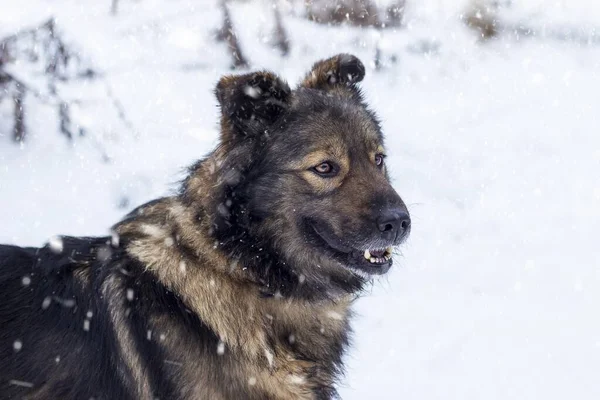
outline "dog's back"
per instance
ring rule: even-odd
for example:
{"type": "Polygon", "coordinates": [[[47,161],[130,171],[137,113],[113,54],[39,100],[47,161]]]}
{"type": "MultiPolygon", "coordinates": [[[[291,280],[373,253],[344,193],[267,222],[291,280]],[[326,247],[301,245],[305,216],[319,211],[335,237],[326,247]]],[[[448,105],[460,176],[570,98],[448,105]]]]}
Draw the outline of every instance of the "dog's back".
{"type": "MultiPolygon", "coordinates": [[[[98,328],[106,323],[93,295],[93,272],[92,265],[98,251],[107,239],[65,238],[60,244],[62,252],[55,252],[49,246],[38,249],[0,245],[0,349],[0,398],[91,398],[95,388],[111,384],[112,380],[106,378],[111,373],[106,356],[111,351],[110,340],[102,337],[105,332],[98,328]],[[96,325],[95,329],[91,329],[92,324],[96,325]]],[[[121,398],[122,390],[115,386],[111,391],[121,398]]]]}
{"type": "Polygon", "coordinates": [[[48,246],[38,249],[0,245],[0,342],[0,399],[131,399],[186,398],[193,399],[266,398],[257,386],[255,394],[248,391],[247,379],[240,379],[236,365],[240,361],[235,354],[221,350],[219,338],[193,313],[182,302],[176,294],[166,288],[137,261],[128,256],[121,246],[111,243],[111,238],[81,238],[63,237],[58,246],[48,246]]]}

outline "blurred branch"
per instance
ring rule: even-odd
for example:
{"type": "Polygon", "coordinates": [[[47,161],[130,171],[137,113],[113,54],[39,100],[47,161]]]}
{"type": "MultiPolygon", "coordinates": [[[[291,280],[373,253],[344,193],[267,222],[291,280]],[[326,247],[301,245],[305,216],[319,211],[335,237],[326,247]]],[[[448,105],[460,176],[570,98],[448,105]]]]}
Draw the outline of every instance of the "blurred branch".
{"type": "MultiPolygon", "coordinates": [[[[55,19],[50,19],[36,27],[21,30],[0,40],[0,94],[11,99],[13,104],[13,139],[18,142],[25,141],[27,134],[25,100],[29,94],[42,104],[50,106],[56,110],[59,123],[58,130],[68,138],[73,139],[76,134],[81,134],[83,130],[72,117],[72,105],[81,104],[81,100],[65,97],[58,90],[72,82],[99,78],[98,74],[81,59],[80,52],[65,41],[57,29],[55,19]]],[[[118,116],[126,127],[132,130],[132,125],[126,117],[120,102],[107,89],[107,95],[118,116]]],[[[27,107],[32,107],[29,101],[27,107]]]]}
{"type": "Polygon", "coordinates": [[[36,90],[30,88],[20,80],[0,69],[0,86],[1,92],[9,95],[13,102],[13,140],[17,142],[23,141],[26,137],[25,116],[24,101],[26,93],[30,93],[44,102],[48,100],[46,96],[44,96],[36,90]]]}
{"type": "Polygon", "coordinates": [[[16,82],[15,89],[13,94],[14,108],[14,117],[13,136],[13,140],[17,142],[23,141],[26,135],[26,129],[24,121],[24,98],[25,92],[20,84],[16,82]]]}
{"type": "Polygon", "coordinates": [[[60,127],[60,132],[64,134],[68,139],[73,139],[73,135],[71,123],[71,119],[69,105],[66,101],[62,101],[58,107],[59,115],[60,127]]]}
{"type": "Polygon", "coordinates": [[[112,0],[110,13],[112,14],[110,15],[116,16],[118,12],[118,6],[119,0],[112,0]]]}
{"type": "Polygon", "coordinates": [[[127,116],[124,107],[121,102],[113,93],[111,88],[107,82],[105,87],[106,89],[107,95],[116,111],[119,118],[128,129],[133,132],[135,131],[134,127],[131,121],[127,116]]]}
{"type": "Polygon", "coordinates": [[[600,45],[600,29],[596,28],[586,28],[579,26],[556,26],[548,25],[536,26],[533,24],[525,22],[513,22],[503,21],[501,17],[501,12],[503,8],[511,6],[512,2],[506,2],[502,3],[495,0],[473,0],[463,17],[464,23],[478,34],[482,40],[487,40],[502,35],[513,35],[516,39],[525,38],[530,38],[549,39],[576,43],[583,46],[600,45]]]}
{"type": "Polygon", "coordinates": [[[495,37],[498,33],[498,24],[496,12],[497,10],[490,3],[485,0],[472,0],[464,17],[464,21],[467,26],[479,33],[480,37],[485,40],[495,37]]]}
{"type": "Polygon", "coordinates": [[[235,32],[226,0],[221,0],[220,5],[223,17],[223,23],[221,29],[216,34],[216,39],[219,41],[225,41],[232,60],[232,68],[247,68],[248,64],[243,54],[235,32]]]}
{"type": "Polygon", "coordinates": [[[406,0],[398,0],[393,3],[387,7],[386,12],[386,18],[384,22],[384,27],[395,28],[401,27],[403,22],[406,4],[406,0]]]}
{"type": "Polygon", "coordinates": [[[376,46],[375,50],[374,63],[374,67],[376,71],[381,70],[382,66],[382,56],[380,47],[379,42],[376,46]]]}
{"type": "Polygon", "coordinates": [[[518,23],[520,24],[508,24],[503,26],[501,32],[511,34],[518,38],[522,37],[541,38],[547,38],[559,41],[573,42],[583,46],[600,46],[600,29],[588,29],[580,27],[564,26],[555,26],[557,27],[548,26],[536,27],[518,23]]]}
{"type": "Polygon", "coordinates": [[[329,25],[348,24],[355,26],[365,27],[388,28],[397,28],[401,26],[403,20],[406,0],[397,0],[393,2],[386,8],[380,10],[373,0],[304,0],[306,9],[306,15],[308,19],[318,23],[329,25]]]}
{"type": "Polygon", "coordinates": [[[382,26],[382,22],[378,16],[378,10],[371,0],[338,0],[334,1],[326,0],[305,0],[305,4],[307,11],[307,17],[311,20],[323,24],[338,24],[347,23],[357,26],[382,26]]]}
{"type": "Polygon", "coordinates": [[[280,11],[279,4],[279,0],[273,0],[273,8],[275,24],[274,41],[275,46],[278,48],[283,56],[288,56],[290,48],[290,44],[287,32],[283,24],[282,16],[280,11]]]}

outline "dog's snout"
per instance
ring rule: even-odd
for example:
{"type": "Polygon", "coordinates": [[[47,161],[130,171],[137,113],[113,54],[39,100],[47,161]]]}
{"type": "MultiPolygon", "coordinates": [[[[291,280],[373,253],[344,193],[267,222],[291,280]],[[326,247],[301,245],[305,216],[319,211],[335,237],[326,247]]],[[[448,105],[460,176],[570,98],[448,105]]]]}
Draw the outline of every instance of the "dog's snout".
{"type": "Polygon", "coordinates": [[[390,210],[383,213],[378,217],[377,222],[378,229],[386,239],[395,239],[403,236],[409,228],[411,223],[410,217],[407,212],[400,210],[390,210]]]}

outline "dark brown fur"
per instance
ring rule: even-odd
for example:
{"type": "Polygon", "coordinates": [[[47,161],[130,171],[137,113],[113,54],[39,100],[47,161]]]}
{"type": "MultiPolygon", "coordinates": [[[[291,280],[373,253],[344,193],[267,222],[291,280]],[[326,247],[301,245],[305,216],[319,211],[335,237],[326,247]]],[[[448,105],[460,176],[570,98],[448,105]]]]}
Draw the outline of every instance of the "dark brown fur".
{"type": "Polygon", "coordinates": [[[356,84],[364,77],[364,67],[354,56],[341,55],[317,63],[294,92],[273,73],[261,72],[222,78],[215,90],[222,110],[220,145],[192,168],[178,195],[153,201],[137,209],[114,227],[115,236],[104,238],[62,238],[59,244],[38,249],[0,246],[0,399],[328,399],[336,397],[335,384],[342,371],[342,357],[349,340],[350,305],[372,273],[384,273],[391,264],[375,267],[355,256],[366,249],[399,244],[409,231],[405,206],[389,184],[385,167],[375,165],[376,155],[383,152],[382,134],[375,116],[365,107],[356,84]],[[336,165],[336,176],[323,177],[313,170],[325,160],[336,165]],[[401,230],[389,228],[396,222],[380,224],[389,214],[406,215],[401,230]]]}

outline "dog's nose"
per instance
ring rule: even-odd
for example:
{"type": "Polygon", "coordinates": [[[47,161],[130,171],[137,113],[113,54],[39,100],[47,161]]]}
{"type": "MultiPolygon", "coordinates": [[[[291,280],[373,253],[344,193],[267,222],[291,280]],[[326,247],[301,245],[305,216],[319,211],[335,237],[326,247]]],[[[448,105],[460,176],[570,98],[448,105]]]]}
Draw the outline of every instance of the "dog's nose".
{"type": "Polygon", "coordinates": [[[391,210],[383,213],[377,220],[377,225],[379,230],[386,239],[394,239],[403,236],[409,228],[411,223],[411,219],[407,212],[398,210],[391,210]]]}

